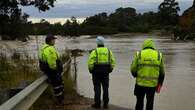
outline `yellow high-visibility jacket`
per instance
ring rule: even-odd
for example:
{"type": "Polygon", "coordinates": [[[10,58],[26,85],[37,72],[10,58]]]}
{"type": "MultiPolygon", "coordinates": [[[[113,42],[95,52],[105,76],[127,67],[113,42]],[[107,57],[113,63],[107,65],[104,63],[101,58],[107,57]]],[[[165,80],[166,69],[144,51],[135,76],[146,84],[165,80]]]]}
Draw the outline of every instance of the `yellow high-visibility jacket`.
{"type": "Polygon", "coordinates": [[[88,60],[88,68],[90,72],[94,69],[94,65],[97,64],[110,64],[112,69],[114,69],[116,62],[113,54],[112,51],[105,47],[99,47],[97,48],[91,52],[91,53],[88,60]]]}
{"type": "Polygon", "coordinates": [[[144,42],[143,46],[141,51],[136,53],[134,56],[134,58],[131,65],[131,72],[136,79],[136,84],[140,86],[149,87],[156,87],[158,83],[159,84],[163,85],[162,84],[164,80],[164,74],[165,76],[164,67],[164,63],[162,53],[156,50],[153,41],[150,39],[146,39],[144,42]]]}
{"type": "Polygon", "coordinates": [[[56,70],[57,68],[57,62],[55,62],[59,59],[59,55],[57,51],[54,46],[48,45],[49,44],[44,44],[41,48],[40,52],[39,53],[39,60],[40,60],[47,63],[50,69],[56,70]]]}

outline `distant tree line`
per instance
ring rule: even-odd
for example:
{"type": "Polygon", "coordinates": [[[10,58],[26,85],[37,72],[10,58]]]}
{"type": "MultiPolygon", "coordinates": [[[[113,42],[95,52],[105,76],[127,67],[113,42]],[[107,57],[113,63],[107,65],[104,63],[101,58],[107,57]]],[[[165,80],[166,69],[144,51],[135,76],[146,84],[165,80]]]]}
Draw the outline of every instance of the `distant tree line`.
{"type": "Polygon", "coordinates": [[[178,14],[173,15],[167,18],[166,18],[169,13],[162,13],[161,7],[159,7],[159,12],[152,12],[152,11],[141,14],[136,12],[136,9],[129,7],[125,8],[119,8],[115,10],[116,11],[108,15],[106,12],[100,13],[93,16],[87,17],[81,24],[77,22],[76,17],[72,17],[69,21],[68,19],[64,24],[57,23],[53,24],[51,24],[47,21],[43,19],[38,23],[33,24],[31,23],[29,24],[29,28],[32,28],[30,32],[30,34],[44,35],[48,33],[55,34],[55,35],[72,36],[86,35],[101,34],[112,34],[124,32],[140,32],[145,33],[153,30],[166,28],[167,27],[174,26],[177,24],[177,20],[174,20],[177,18],[178,14]],[[172,19],[166,21],[165,19],[172,19]]]}
{"type": "MultiPolygon", "coordinates": [[[[178,28],[183,28],[180,25],[180,17],[178,13],[180,10],[178,2],[174,0],[164,0],[158,7],[158,12],[152,12],[152,11],[141,14],[136,12],[136,9],[130,7],[124,8],[117,8],[114,13],[108,14],[106,12],[100,13],[90,17],[88,17],[82,23],[78,23],[76,18],[74,17],[67,21],[63,24],[59,23],[51,24],[47,21],[43,19],[38,23],[27,22],[28,14],[21,14],[21,9],[19,9],[17,3],[14,7],[19,11],[13,12],[15,11],[5,12],[1,10],[7,10],[6,8],[0,7],[0,33],[3,39],[14,39],[22,37],[23,38],[28,35],[44,35],[49,33],[52,34],[66,36],[73,36],[103,34],[112,34],[126,32],[124,33],[138,32],[145,33],[149,32],[153,30],[163,30],[172,32],[179,33],[178,28]]],[[[39,1],[43,4],[36,5],[39,4],[34,2],[32,3],[24,3],[24,6],[34,5],[36,7],[40,10],[43,11],[49,10],[50,7],[53,7],[53,2],[56,0],[34,0],[39,1]],[[42,3],[42,1],[47,2],[47,6],[46,3],[42,3]]],[[[11,7],[9,10],[13,10],[12,7],[11,6],[7,6],[1,3],[2,1],[6,2],[7,0],[0,1],[0,6],[9,7],[11,7]]],[[[25,1],[27,0],[20,0],[25,1]]],[[[22,2],[19,3],[22,4],[22,2]]]]}
{"type": "Polygon", "coordinates": [[[179,17],[178,13],[179,9],[179,4],[174,0],[170,0],[175,2],[168,3],[169,7],[165,7],[168,5],[166,4],[165,4],[167,0],[159,5],[159,11],[157,12],[152,12],[152,11],[141,14],[136,12],[136,9],[130,7],[124,8],[119,8],[115,10],[115,12],[108,14],[105,12],[97,14],[93,16],[87,17],[80,25],[77,21],[75,17],[72,17],[71,20],[67,20],[67,22],[63,24],[58,23],[54,24],[48,24],[50,23],[44,20],[43,20],[39,23],[32,24],[28,27],[32,27],[34,28],[30,30],[36,29],[37,30],[30,33],[33,34],[46,34],[49,32],[53,34],[63,35],[68,36],[66,35],[73,36],[85,35],[102,34],[112,34],[125,32],[126,33],[137,32],[146,33],[153,30],[166,29],[170,27],[176,26],[178,22],[178,17],[179,17]]]}

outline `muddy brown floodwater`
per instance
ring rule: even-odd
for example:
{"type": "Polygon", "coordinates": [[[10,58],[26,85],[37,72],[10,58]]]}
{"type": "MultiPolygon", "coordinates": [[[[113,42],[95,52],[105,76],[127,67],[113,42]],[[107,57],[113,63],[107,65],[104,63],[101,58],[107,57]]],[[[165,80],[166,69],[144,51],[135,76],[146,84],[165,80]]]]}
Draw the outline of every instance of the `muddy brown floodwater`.
{"type": "MultiPolygon", "coordinates": [[[[195,103],[195,41],[172,41],[169,37],[149,36],[139,35],[128,38],[122,37],[121,38],[111,37],[106,38],[106,46],[110,48],[113,52],[117,61],[116,67],[110,75],[110,103],[116,105],[132,109],[134,108],[136,100],[135,96],[133,95],[133,91],[135,83],[135,79],[131,76],[130,71],[130,65],[134,53],[141,48],[141,45],[144,39],[148,37],[152,37],[156,43],[158,49],[164,54],[165,60],[166,77],[165,78],[164,85],[160,94],[156,94],[155,98],[155,102],[154,109],[157,110],[193,110],[195,103]]],[[[78,92],[86,97],[93,98],[93,87],[91,79],[92,79],[88,71],[87,66],[87,62],[89,53],[85,52],[83,56],[77,58],[78,64],[78,77],[77,82],[78,88],[78,92]]],[[[62,50],[67,47],[73,49],[77,49],[90,50],[96,47],[95,40],[94,38],[90,38],[90,36],[83,36],[76,39],[59,38],[56,43],[56,47],[60,50],[62,50]]],[[[26,43],[22,43],[17,46],[13,42],[12,45],[15,45],[9,48],[15,48],[21,50],[27,50],[31,53],[36,55],[36,40],[34,39],[26,43]]],[[[44,38],[40,38],[38,41],[40,45],[44,40],[44,38]]],[[[6,43],[0,47],[6,48],[7,44],[6,43]]]]}
{"type": "MultiPolygon", "coordinates": [[[[157,47],[164,55],[165,59],[166,71],[166,75],[163,88],[160,94],[156,94],[155,99],[155,103],[154,110],[193,110],[195,102],[195,42],[191,41],[187,42],[179,41],[172,41],[167,37],[163,37],[153,36],[153,38],[156,43],[157,47]]],[[[130,65],[134,52],[140,49],[142,43],[146,36],[137,36],[129,38],[106,38],[106,46],[113,50],[117,61],[116,67],[112,74],[110,74],[110,103],[120,106],[129,108],[133,109],[135,105],[136,98],[133,94],[134,84],[135,86],[135,81],[130,74],[130,65]]],[[[83,57],[78,58],[78,89],[81,94],[87,97],[93,97],[93,87],[91,79],[92,79],[87,69],[87,62],[89,54],[87,52],[83,57]]],[[[95,39],[82,39],[77,42],[76,46],[82,49],[90,49],[95,48],[96,44],[95,43],[95,39]]]]}

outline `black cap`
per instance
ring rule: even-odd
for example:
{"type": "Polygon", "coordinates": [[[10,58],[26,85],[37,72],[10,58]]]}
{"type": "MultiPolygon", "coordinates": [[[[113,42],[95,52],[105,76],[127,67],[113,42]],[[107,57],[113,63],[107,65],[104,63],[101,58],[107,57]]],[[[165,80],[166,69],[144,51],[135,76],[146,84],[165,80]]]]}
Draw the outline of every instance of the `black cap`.
{"type": "Polygon", "coordinates": [[[48,43],[52,40],[54,39],[58,39],[51,34],[48,34],[46,37],[45,42],[48,43]]]}

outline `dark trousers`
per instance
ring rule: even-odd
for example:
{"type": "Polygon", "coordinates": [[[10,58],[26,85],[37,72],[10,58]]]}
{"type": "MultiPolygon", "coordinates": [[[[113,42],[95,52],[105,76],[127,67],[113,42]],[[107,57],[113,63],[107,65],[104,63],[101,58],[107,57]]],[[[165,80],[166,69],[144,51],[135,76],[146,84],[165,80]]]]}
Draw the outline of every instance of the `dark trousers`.
{"type": "Polygon", "coordinates": [[[48,77],[48,82],[52,85],[54,93],[54,95],[57,99],[59,103],[63,103],[64,99],[64,86],[62,78],[60,74],[58,73],[53,73],[47,72],[46,74],[48,77]]]}
{"type": "Polygon", "coordinates": [[[155,93],[155,87],[144,87],[136,85],[135,86],[134,95],[136,96],[137,100],[137,101],[136,105],[135,110],[143,110],[144,104],[144,98],[146,94],[147,103],[146,104],[146,110],[153,110],[153,106],[155,93]]]}
{"type": "Polygon", "coordinates": [[[100,75],[94,75],[93,73],[92,78],[93,78],[94,92],[95,93],[94,98],[95,104],[96,104],[100,105],[101,103],[101,86],[103,89],[103,100],[105,105],[109,103],[109,89],[108,91],[109,87],[109,75],[102,75],[104,76],[100,75]]]}

